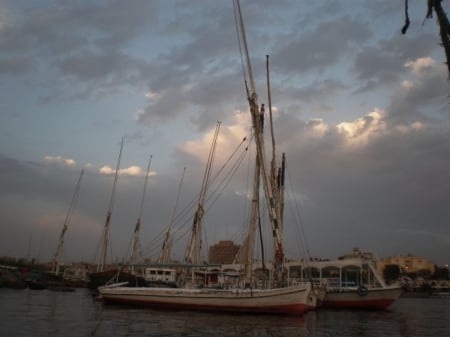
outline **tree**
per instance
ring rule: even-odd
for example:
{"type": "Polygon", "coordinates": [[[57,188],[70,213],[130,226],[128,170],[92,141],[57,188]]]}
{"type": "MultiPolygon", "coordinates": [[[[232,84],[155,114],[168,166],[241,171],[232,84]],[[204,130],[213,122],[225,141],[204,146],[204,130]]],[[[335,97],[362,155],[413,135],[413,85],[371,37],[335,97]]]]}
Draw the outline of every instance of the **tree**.
{"type": "Polygon", "coordinates": [[[383,270],[383,276],[384,280],[388,283],[391,283],[395,281],[399,278],[401,273],[400,268],[398,265],[394,264],[389,264],[385,266],[383,270]]]}
{"type": "Polygon", "coordinates": [[[449,280],[450,278],[450,272],[448,268],[444,267],[443,268],[441,267],[436,266],[435,268],[435,272],[433,276],[434,279],[443,280],[449,280]]]}
{"type": "MultiPolygon", "coordinates": [[[[430,19],[433,18],[433,9],[436,14],[438,20],[438,24],[440,28],[440,32],[441,42],[443,47],[445,51],[446,56],[448,72],[450,78],[450,24],[447,16],[445,12],[442,7],[441,0],[427,0],[427,8],[426,19],[430,19]]],[[[405,34],[409,26],[410,22],[408,12],[408,0],[405,0],[405,24],[402,29],[402,33],[405,34]]]]}

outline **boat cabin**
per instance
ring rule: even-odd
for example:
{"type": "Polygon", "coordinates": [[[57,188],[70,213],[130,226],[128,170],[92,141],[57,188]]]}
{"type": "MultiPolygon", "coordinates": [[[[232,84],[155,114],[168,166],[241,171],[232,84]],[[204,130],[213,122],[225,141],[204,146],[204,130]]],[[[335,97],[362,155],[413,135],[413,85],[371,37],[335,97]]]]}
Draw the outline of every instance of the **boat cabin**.
{"type": "Polygon", "coordinates": [[[175,269],[165,268],[146,268],[145,271],[144,277],[147,282],[156,282],[175,283],[176,281],[176,271],[175,269]]]}

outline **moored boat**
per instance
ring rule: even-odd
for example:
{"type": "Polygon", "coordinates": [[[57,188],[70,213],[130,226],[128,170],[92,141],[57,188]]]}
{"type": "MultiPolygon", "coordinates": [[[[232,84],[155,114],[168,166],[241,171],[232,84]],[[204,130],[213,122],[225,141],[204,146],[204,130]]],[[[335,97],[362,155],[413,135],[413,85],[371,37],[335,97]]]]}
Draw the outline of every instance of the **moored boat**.
{"type": "MultiPolygon", "coordinates": [[[[263,132],[264,104],[258,105],[246,42],[241,49],[245,51],[248,71],[248,78],[245,79],[246,91],[252,123],[252,129],[256,150],[252,203],[247,229],[247,235],[243,243],[244,251],[239,262],[244,268],[242,281],[230,286],[211,286],[208,281],[219,279],[211,270],[207,270],[201,257],[202,239],[202,223],[205,207],[206,196],[211,179],[212,166],[221,122],[218,122],[213,138],[198,199],[198,205],[193,218],[193,223],[185,255],[178,288],[160,287],[128,287],[120,283],[99,287],[100,296],[105,303],[116,303],[148,306],[155,308],[194,310],[204,310],[212,312],[233,312],[275,314],[293,314],[298,315],[316,308],[317,297],[310,282],[289,283],[283,241],[283,206],[284,168],[275,168],[275,149],[273,135],[272,158],[271,166],[267,164],[263,132]],[[265,266],[262,270],[263,278],[259,282],[253,270],[255,233],[257,226],[257,221],[260,217],[259,196],[260,182],[263,187],[265,204],[268,215],[273,242],[272,261],[270,271],[265,266]]],[[[241,12],[238,0],[234,0],[234,8],[241,42],[246,40],[241,12]]]]}
{"type": "Polygon", "coordinates": [[[345,309],[365,309],[384,310],[394,303],[400,296],[402,292],[402,288],[400,284],[387,285],[376,269],[373,254],[360,252],[359,248],[354,248],[353,252],[336,260],[316,261],[309,262],[305,272],[314,273],[315,283],[326,287],[326,294],[322,304],[322,308],[345,309]]]}
{"type": "Polygon", "coordinates": [[[333,289],[328,289],[323,304],[323,308],[342,309],[357,309],[380,310],[384,310],[393,304],[399,297],[402,291],[401,287],[394,285],[396,286],[376,287],[368,288],[363,286],[354,288],[347,288],[339,290],[333,289]]]}
{"type": "Polygon", "coordinates": [[[105,286],[99,288],[103,300],[108,303],[131,304],[161,309],[194,310],[230,312],[273,314],[301,314],[306,311],[314,309],[316,305],[316,298],[311,292],[311,286],[306,284],[296,286],[271,289],[219,289],[203,288],[199,289],[177,288],[151,288],[147,287],[141,288],[105,286]]]}
{"type": "Polygon", "coordinates": [[[115,268],[99,272],[94,272],[89,275],[89,288],[96,289],[101,286],[108,284],[115,283],[119,283],[126,282],[129,287],[137,286],[138,287],[142,287],[147,284],[145,280],[142,276],[115,268]]]}

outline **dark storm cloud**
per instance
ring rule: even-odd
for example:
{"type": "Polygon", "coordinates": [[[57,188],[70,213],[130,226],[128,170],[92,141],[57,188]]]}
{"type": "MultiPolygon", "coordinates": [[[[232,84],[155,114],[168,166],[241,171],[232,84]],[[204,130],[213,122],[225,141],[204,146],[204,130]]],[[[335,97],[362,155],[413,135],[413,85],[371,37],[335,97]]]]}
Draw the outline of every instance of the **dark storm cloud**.
{"type": "Polygon", "coordinates": [[[417,80],[411,86],[395,91],[392,96],[389,108],[390,114],[388,120],[398,124],[405,123],[412,123],[418,120],[422,122],[435,124],[439,126],[448,125],[448,103],[449,83],[442,75],[446,72],[443,65],[436,66],[430,65],[419,70],[420,73],[417,80]]]}
{"type": "Polygon", "coordinates": [[[11,194],[24,195],[27,197],[37,197],[42,191],[43,185],[40,179],[35,179],[43,169],[42,165],[38,163],[28,162],[22,162],[0,153],[0,172],[1,186],[0,195],[6,196],[11,194]]]}
{"type": "Polygon", "coordinates": [[[310,104],[317,105],[329,100],[337,95],[345,89],[347,89],[345,83],[336,79],[326,79],[322,80],[317,80],[302,87],[290,86],[287,85],[283,88],[276,88],[272,89],[273,95],[277,100],[275,105],[278,105],[283,102],[290,102],[294,101],[303,104],[310,104]]]}
{"type": "Polygon", "coordinates": [[[321,122],[305,125],[291,120],[282,124],[291,126],[291,131],[284,129],[280,133],[297,131],[297,142],[283,143],[284,137],[276,138],[281,142],[280,149],[287,152],[289,175],[302,197],[301,209],[308,240],[313,254],[332,257],[340,253],[335,250],[343,245],[365,247],[375,252],[386,254],[408,253],[409,247],[415,247],[415,253],[434,257],[437,251],[444,257],[450,236],[447,220],[450,213],[445,201],[449,192],[448,176],[450,143],[448,131],[431,128],[402,134],[393,128],[378,136],[373,136],[367,144],[353,147],[346,144],[347,140],[333,128],[320,137],[315,137],[309,141],[306,134],[321,122]],[[421,230],[436,234],[439,238],[417,235],[421,230]]]}
{"type": "Polygon", "coordinates": [[[127,78],[128,76],[133,77],[133,72],[138,73],[138,66],[141,60],[131,57],[131,56],[115,50],[110,50],[94,51],[89,51],[81,52],[75,55],[61,58],[54,61],[54,65],[64,74],[75,77],[81,81],[87,81],[91,80],[102,79],[106,82],[113,81],[114,85],[119,81],[119,77],[123,82],[131,82],[127,78]]]}
{"type": "Polygon", "coordinates": [[[42,103],[57,99],[61,100],[65,98],[85,98],[103,91],[107,88],[119,88],[124,85],[143,84],[141,74],[146,73],[147,63],[139,56],[131,54],[126,48],[151,27],[156,27],[159,13],[159,4],[155,2],[134,0],[126,2],[118,1],[110,1],[103,3],[64,3],[28,9],[23,12],[14,12],[0,30],[0,54],[8,55],[9,60],[14,59],[14,62],[0,59],[0,72],[6,73],[46,72],[58,79],[47,83],[50,92],[66,86],[70,86],[71,97],[61,94],[41,98],[42,103]]]}
{"type": "Polygon", "coordinates": [[[68,54],[78,49],[93,46],[101,47],[122,46],[135,39],[137,34],[150,25],[154,25],[158,10],[158,3],[140,0],[132,0],[125,2],[116,0],[102,3],[85,3],[87,4],[65,2],[54,5],[43,6],[38,9],[28,9],[22,13],[18,12],[9,19],[1,31],[0,45],[5,49],[11,51],[20,51],[34,49],[41,52],[60,53],[68,54]]]}
{"type": "Polygon", "coordinates": [[[436,43],[436,37],[430,34],[422,34],[421,36],[412,38],[408,36],[397,35],[388,40],[380,41],[378,45],[366,48],[357,55],[353,68],[356,78],[364,84],[357,92],[361,93],[374,88],[391,84],[399,79],[404,73],[400,72],[402,68],[406,72],[404,65],[407,61],[422,57],[428,55],[436,43]]]}
{"type": "Polygon", "coordinates": [[[450,213],[447,203],[450,190],[448,179],[448,170],[450,166],[450,139],[448,113],[448,87],[444,66],[432,63],[417,70],[416,76],[410,84],[395,91],[391,98],[391,103],[384,115],[367,115],[352,123],[355,134],[351,137],[334,126],[325,124],[322,120],[302,121],[290,114],[281,114],[277,122],[277,139],[280,151],[286,151],[291,177],[301,196],[304,223],[313,254],[335,256],[337,247],[345,242],[349,245],[361,246],[383,254],[407,254],[414,247],[414,254],[437,257],[435,263],[444,263],[450,240],[448,221],[450,213]]]}
{"type": "Polygon", "coordinates": [[[34,60],[30,57],[9,57],[11,58],[1,59],[0,62],[0,73],[5,75],[16,76],[26,73],[34,67],[34,60]]]}
{"type": "Polygon", "coordinates": [[[370,38],[372,34],[366,24],[355,20],[350,17],[342,17],[338,19],[322,23],[317,26],[314,30],[305,32],[301,35],[293,38],[292,36],[288,39],[290,43],[278,49],[273,57],[281,59],[285,61],[275,69],[282,72],[288,73],[294,70],[299,72],[314,71],[320,71],[339,61],[350,49],[354,50],[370,38]]]}
{"type": "Polygon", "coordinates": [[[158,67],[154,67],[149,78],[149,90],[160,95],[159,99],[145,107],[143,111],[139,116],[138,121],[147,124],[156,119],[167,121],[187,112],[195,111],[193,119],[198,123],[198,128],[202,130],[218,120],[218,107],[225,102],[233,91],[239,80],[236,71],[238,64],[229,59],[234,56],[236,47],[233,16],[219,11],[213,8],[211,12],[203,13],[205,20],[192,20],[192,13],[186,13],[177,17],[177,26],[183,25],[187,27],[194,26],[189,33],[191,37],[188,43],[180,47],[173,48],[167,53],[161,56],[158,61],[158,67]]]}

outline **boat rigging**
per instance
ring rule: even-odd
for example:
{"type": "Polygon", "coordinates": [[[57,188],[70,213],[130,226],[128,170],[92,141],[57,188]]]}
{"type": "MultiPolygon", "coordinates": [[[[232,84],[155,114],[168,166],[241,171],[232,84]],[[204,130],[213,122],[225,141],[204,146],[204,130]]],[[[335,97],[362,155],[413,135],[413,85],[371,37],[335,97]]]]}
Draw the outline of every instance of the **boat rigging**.
{"type": "Polygon", "coordinates": [[[59,242],[53,260],[53,266],[52,271],[57,275],[59,274],[59,270],[61,262],[61,258],[64,242],[64,237],[71,219],[76,203],[78,199],[81,183],[84,172],[82,169],[77,182],[74,194],[72,198],[68,212],[66,216],[62,230],[60,236],[59,242]]]}

